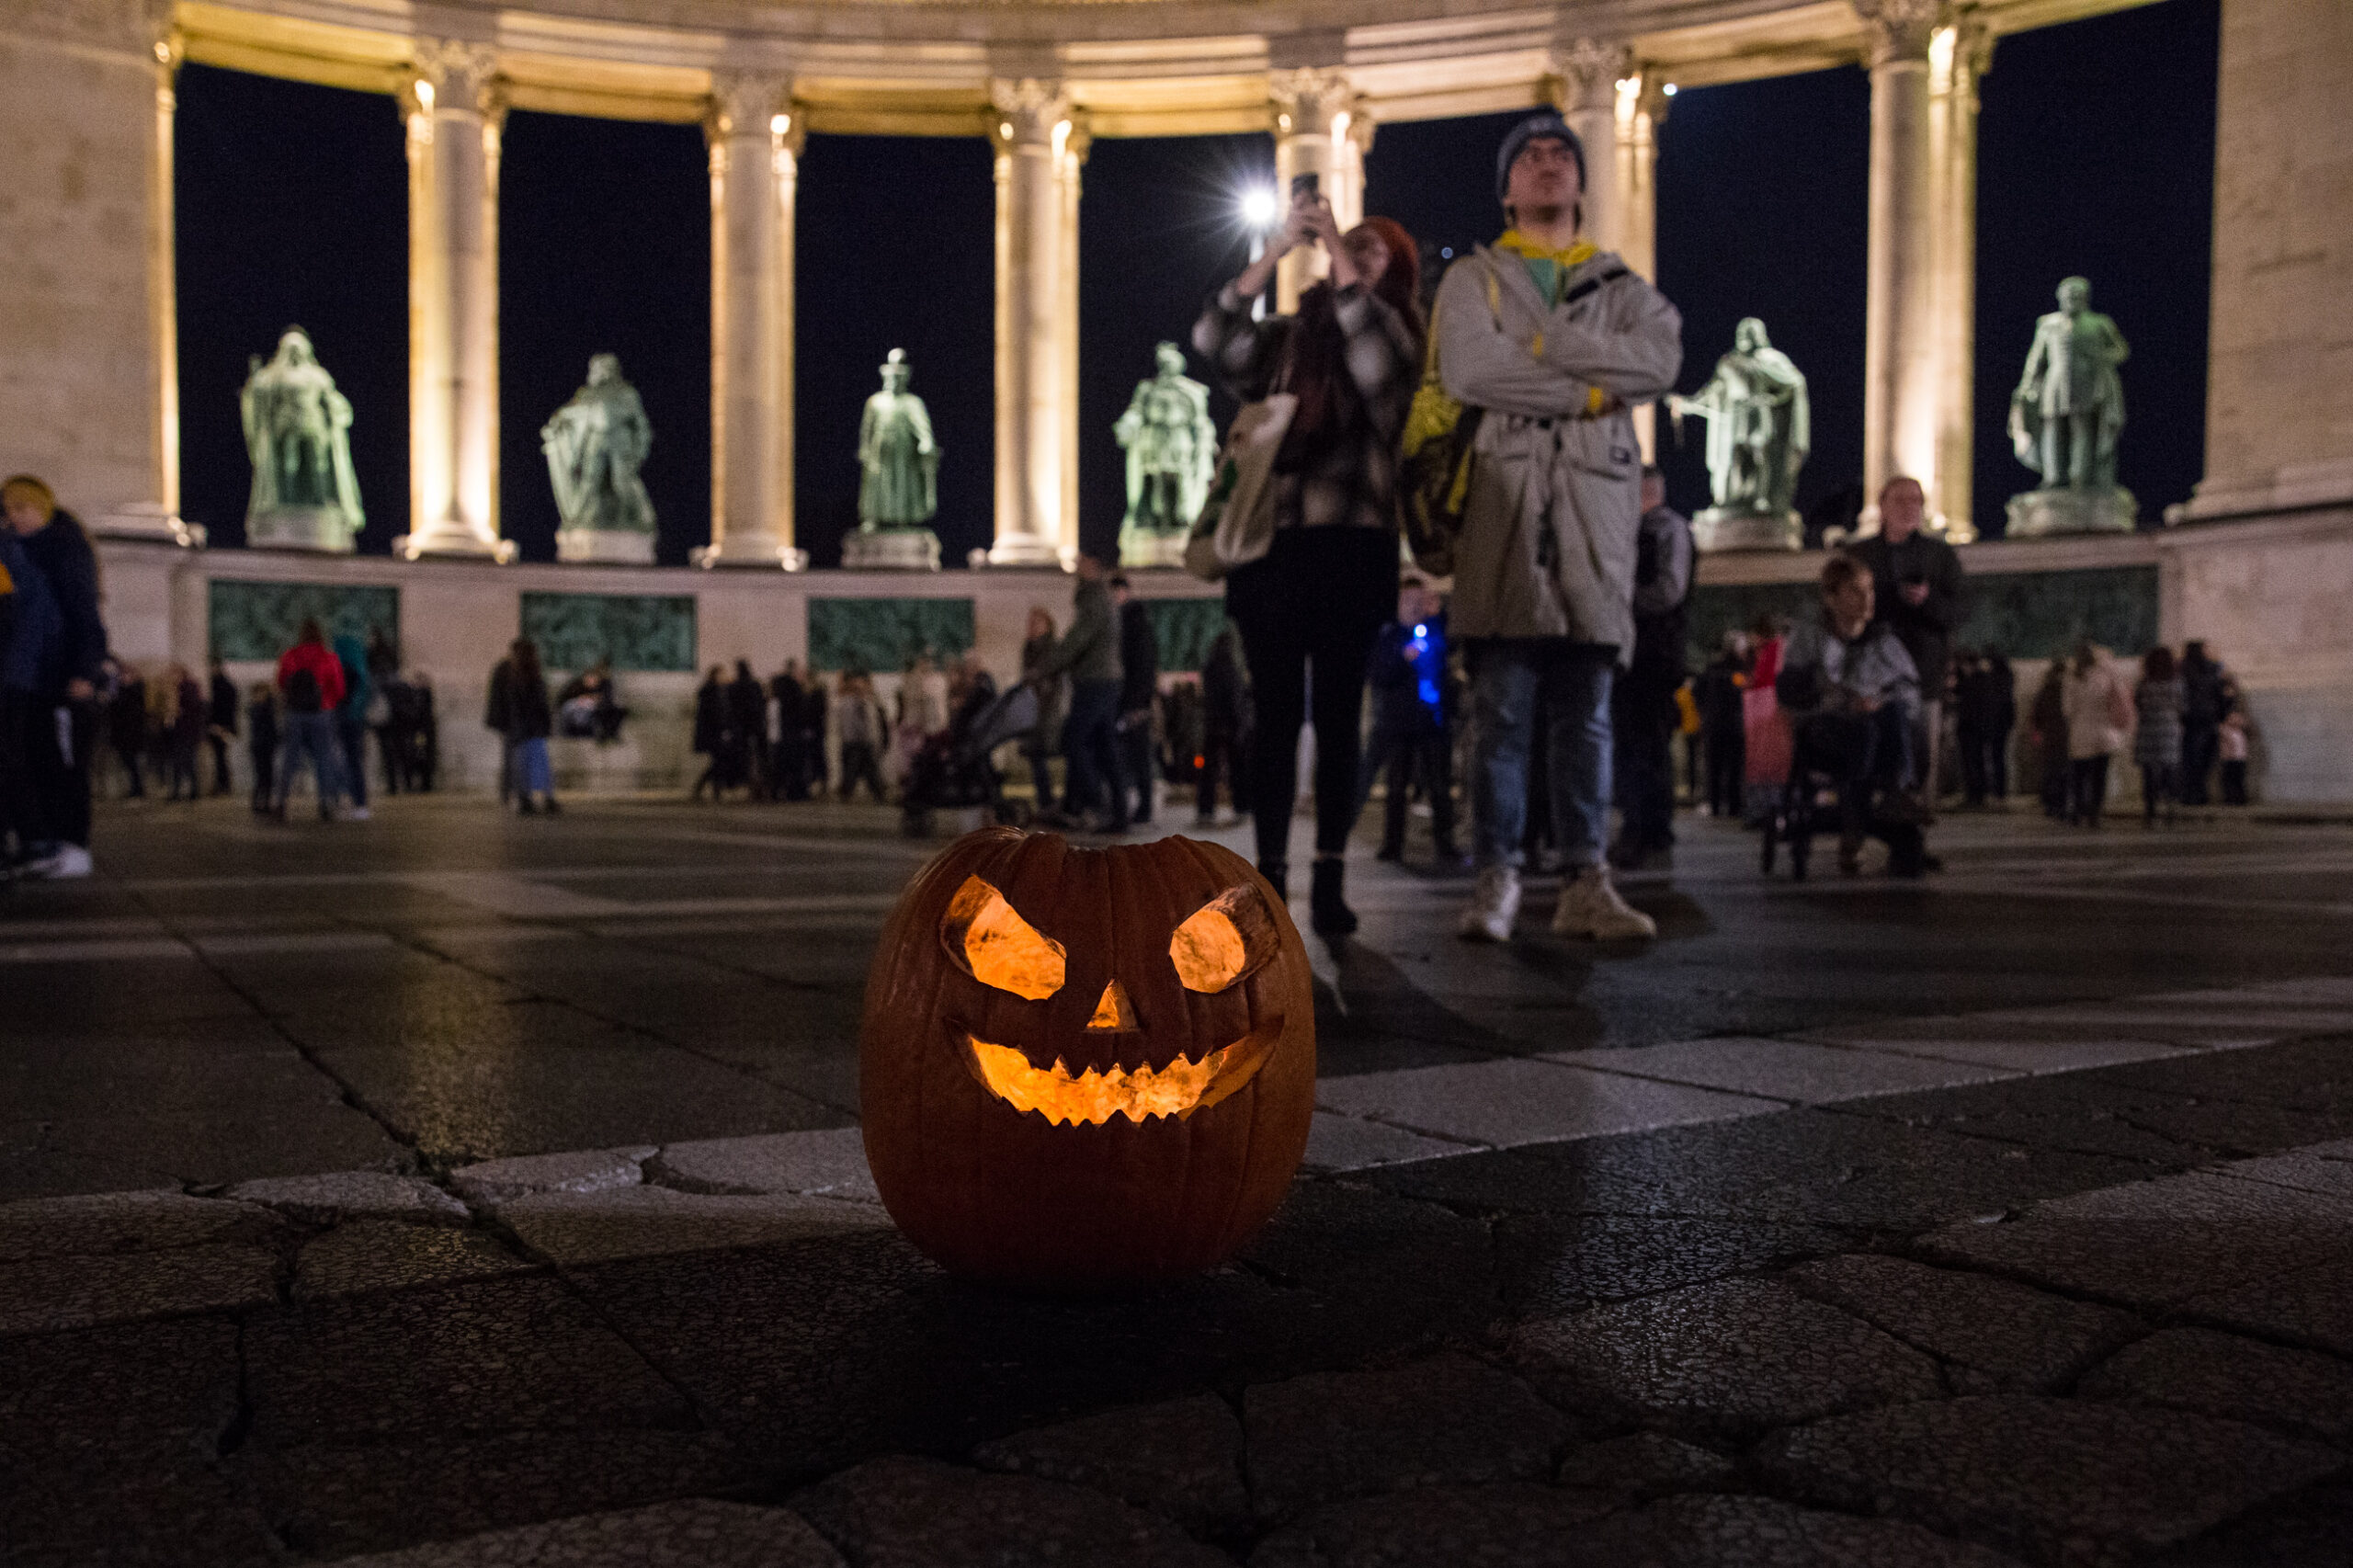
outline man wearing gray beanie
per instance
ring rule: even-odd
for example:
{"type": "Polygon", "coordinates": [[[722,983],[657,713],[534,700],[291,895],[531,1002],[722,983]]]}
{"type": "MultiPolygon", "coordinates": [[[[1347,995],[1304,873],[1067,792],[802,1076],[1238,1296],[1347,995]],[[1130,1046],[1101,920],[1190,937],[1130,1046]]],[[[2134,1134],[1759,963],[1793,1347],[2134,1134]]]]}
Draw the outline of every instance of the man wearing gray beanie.
{"type": "Polygon", "coordinates": [[[1552,923],[1554,932],[1607,940],[1654,937],[1655,922],[1626,904],[1611,883],[1604,852],[1611,792],[1610,684],[1633,653],[1632,595],[1641,506],[1642,457],[1630,410],[1670,391],[1680,365],[1680,314],[1651,285],[1581,236],[1586,153],[1559,114],[1530,115],[1507,132],[1497,156],[1497,195],[1510,224],[1504,235],[1449,269],[1436,300],[1430,352],[1445,392],[1478,415],[1455,563],[1450,624],[1471,657],[1475,741],[1472,791],[1480,882],[1458,926],[1466,939],[1508,941],[1518,911],[1531,745],[1544,744],[1563,884],[1552,923]],[[1540,706],[1547,733],[1534,734],[1540,706]]]}

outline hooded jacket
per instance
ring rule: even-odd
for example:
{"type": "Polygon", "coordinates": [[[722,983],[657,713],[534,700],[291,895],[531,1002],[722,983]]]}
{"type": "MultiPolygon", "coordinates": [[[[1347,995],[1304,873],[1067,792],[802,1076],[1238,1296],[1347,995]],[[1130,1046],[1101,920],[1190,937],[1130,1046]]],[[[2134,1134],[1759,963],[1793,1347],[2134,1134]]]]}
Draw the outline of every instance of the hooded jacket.
{"type": "Polygon", "coordinates": [[[1449,615],[1457,638],[1542,637],[1615,646],[1621,665],[1631,658],[1642,459],[1629,408],[1670,391],[1681,362],[1680,315],[1673,305],[1610,253],[1596,253],[1566,267],[1554,305],[1542,295],[1518,255],[1486,245],[1448,270],[1435,304],[1440,378],[1449,395],[1485,411],[1475,439],[1449,615]]]}

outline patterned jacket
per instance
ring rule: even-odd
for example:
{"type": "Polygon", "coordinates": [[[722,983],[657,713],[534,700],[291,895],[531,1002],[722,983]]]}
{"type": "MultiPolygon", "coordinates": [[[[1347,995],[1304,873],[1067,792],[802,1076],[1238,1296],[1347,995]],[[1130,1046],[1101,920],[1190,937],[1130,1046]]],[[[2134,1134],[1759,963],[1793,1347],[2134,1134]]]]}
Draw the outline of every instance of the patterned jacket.
{"type": "MultiPolygon", "coordinates": [[[[1278,528],[1345,524],[1392,531],[1396,526],[1394,490],[1399,438],[1419,381],[1422,347],[1409,324],[1390,304],[1358,286],[1337,291],[1334,310],[1346,342],[1345,378],[1335,378],[1337,428],[1306,472],[1275,475],[1275,525],[1278,528]]],[[[1236,398],[1245,403],[1267,395],[1297,318],[1283,315],[1253,322],[1248,304],[1228,284],[1211,299],[1193,329],[1191,341],[1236,398]]]]}

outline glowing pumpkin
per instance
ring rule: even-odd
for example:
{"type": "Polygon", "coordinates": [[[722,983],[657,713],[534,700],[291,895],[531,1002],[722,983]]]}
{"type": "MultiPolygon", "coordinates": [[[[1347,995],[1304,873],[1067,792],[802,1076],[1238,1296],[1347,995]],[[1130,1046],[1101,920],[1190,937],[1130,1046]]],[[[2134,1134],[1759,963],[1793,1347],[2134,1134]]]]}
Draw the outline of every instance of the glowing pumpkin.
{"type": "Polygon", "coordinates": [[[1306,1146],[1315,1077],[1311,971],[1297,931],[1269,886],[1233,852],[1181,838],[1089,851],[1056,836],[991,828],[954,843],[911,882],[885,926],[870,977],[860,1038],[864,1146],[882,1200],[900,1227],[926,1255],[961,1275],[1056,1289],[1139,1284],[1192,1274],[1233,1256],[1281,1202],[1306,1146]]]}

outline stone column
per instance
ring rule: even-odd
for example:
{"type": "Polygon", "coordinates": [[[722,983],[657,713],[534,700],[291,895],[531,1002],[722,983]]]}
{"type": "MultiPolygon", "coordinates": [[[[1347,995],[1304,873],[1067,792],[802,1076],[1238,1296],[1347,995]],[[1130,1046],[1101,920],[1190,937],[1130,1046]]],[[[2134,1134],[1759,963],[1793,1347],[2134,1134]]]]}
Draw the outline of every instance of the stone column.
{"type": "Polygon", "coordinates": [[[1552,54],[1551,98],[1586,149],[1586,188],[1583,205],[1583,234],[1604,250],[1624,251],[1624,219],[1620,166],[1620,83],[1632,77],[1631,52],[1623,45],[1579,36],[1555,48],[1552,54]]]}
{"type": "Polygon", "coordinates": [[[411,531],[394,543],[398,554],[513,558],[514,547],[497,535],[498,460],[496,224],[499,142],[505,110],[492,46],[460,40],[421,39],[416,41],[415,70],[403,95],[410,169],[411,531]]]}
{"type": "MultiPolygon", "coordinates": [[[[1363,156],[1370,144],[1371,130],[1345,69],[1313,66],[1273,71],[1269,77],[1271,119],[1276,141],[1276,193],[1279,206],[1287,211],[1291,179],[1310,173],[1317,175],[1322,193],[1331,202],[1336,222],[1343,232],[1361,221],[1363,207],[1363,156]]],[[[1295,309],[1300,293],[1328,272],[1328,260],[1318,247],[1301,247],[1285,257],[1278,267],[1276,309],[1287,312],[1295,309]]]]}
{"type": "MultiPolygon", "coordinates": [[[[1656,215],[1655,177],[1659,131],[1666,116],[1673,91],[1654,67],[1617,79],[1614,107],[1614,241],[1599,241],[1607,248],[1614,248],[1631,269],[1647,280],[1656,281],[1656,215]]],[[[1645,403],[1631,412],[1644,461],[1655,460],[1655,405],[1645,403]]]]}
{"type": "Polygon", "coordinates": [[[1936,215],[1931,139],[1929,43],[1940,0],[1851,0],[1869,38],[1872,95],[1869,195],[1864,422],[1864,532],[1876,531],[1876,494],[1889,476],[1905,472],[1933,485],[1937,460],[1936,215]]]}
{"type": "Polygon", "coordinates": [[[792,108],[790,78],[773,74],[723,73],[714,74],[711,108],[706,121],[710,187],[711,241],[712,517],[710,545],[692,553],[697,565],[801,569],[808,557],[793,545],[793,302],[797,165],[804,133],[792,108]]]}
{"type": "Polygon", "coordinates": [[[1074,438],[1075,388],[1064,380],[1074,367],[1074,352],[1063,342],[1067,335],[1074,347],[1076,166],[1069,98],[1057,82],[1025,78],[991,82],[995,190],[995,540],[985,559],[995,565],[1051,566],[1062,564],[1066,542],[1074,552],[1076,528],[1065,449],[1074,438]]]}
{"type": "Polygon", "coordinates": [[[1083,114],[1074,117],[1056,167],[1059,199],[1059,254],[1062,283],[1056,297],[1056,331],[1061,351],[1060,372],[1063,392],[1060,401],[1063,500],[1058,553],[1064,562],[1074,561],[1079,548],[1079,210],[1084,166],[1091,145],[1091,135],[1083,114]]]}
{"type": "Polygon", "coordinates": [[[1940,517],[1949,542],[1973,541],[1973,428],[1974,274],[1976,229],[1978,82],[1991,62],[1993,35],[1972,13],[1962,13],[1952,26],[1937,29],[1930,45],[1931,158],[1935,186],[1936,454],[1933,475],[1927,476],[1930,517],[1940,517]]]}

